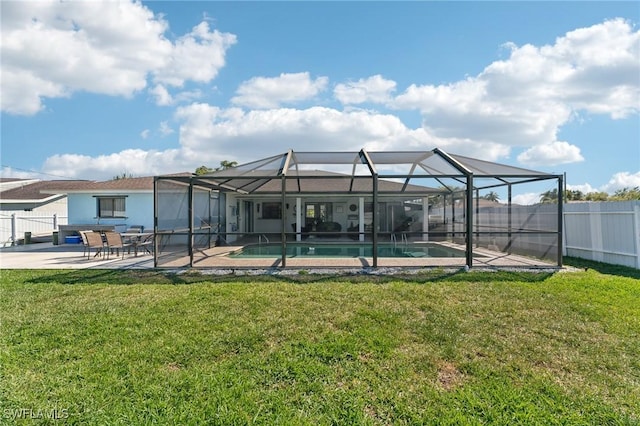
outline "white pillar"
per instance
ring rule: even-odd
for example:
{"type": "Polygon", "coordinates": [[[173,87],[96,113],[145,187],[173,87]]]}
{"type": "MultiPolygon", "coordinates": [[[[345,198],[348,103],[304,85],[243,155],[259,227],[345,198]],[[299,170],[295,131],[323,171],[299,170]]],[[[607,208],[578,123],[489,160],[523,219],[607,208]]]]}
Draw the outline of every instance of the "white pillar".
{"type": "Polygon", "coordinates": [[[365,205],[364,201],[364,197],[359,197],[359,226],[358,224],[359,230],[359,241],[364,241],[364,206],[365,205]]]}
{"type": "Polygon", "coordinates": [[[424,197],[423,199],[422,197],[423,217],[423,225],[422,229],[423,233],[422,238],[425,242],[429,240],[428,232],[429,228],[429,204],[428,197],[424,197]]]}
{"type": "Polygon", "coordinates": [[[301,231],[302,227],[301,223],[302,215],[302,206],[301,199],[300,197],[296,197],[296,241],[301,241],[301,231]]]}

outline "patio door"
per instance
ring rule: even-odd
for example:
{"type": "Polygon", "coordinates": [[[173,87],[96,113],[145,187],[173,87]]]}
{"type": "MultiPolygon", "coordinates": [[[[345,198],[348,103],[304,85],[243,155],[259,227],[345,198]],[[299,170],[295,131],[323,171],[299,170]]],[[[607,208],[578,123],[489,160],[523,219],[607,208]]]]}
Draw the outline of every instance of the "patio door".
{"type": "Polygon", "coordinates": [[[311,226],[315,225],[320,222],[328,222],[332,221],[332,203],[318,202],[309,202],[305,204],[305,226],[311,226]]]}

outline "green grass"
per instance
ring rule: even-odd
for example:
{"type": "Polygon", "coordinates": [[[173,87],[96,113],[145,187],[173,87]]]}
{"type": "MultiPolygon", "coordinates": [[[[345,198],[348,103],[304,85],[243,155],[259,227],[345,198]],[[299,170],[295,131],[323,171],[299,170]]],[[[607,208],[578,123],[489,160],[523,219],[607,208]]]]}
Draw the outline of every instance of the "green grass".
{"type": "Polygon", "coordinates": [[[217,277],[190,273],[177,275],[151,271],[0,271],[0,423],[13,424],[13,416],[47,424],[55,414],[69,424],[121,425],[142,424],[537,424],[615,425],[640,423],[640,283],[638,271],[572,260],[575,265],[589,269],[573,273],[480,272],[450,273],[439,270],[413,276],[321,276],[310,274],[217,277]]]}

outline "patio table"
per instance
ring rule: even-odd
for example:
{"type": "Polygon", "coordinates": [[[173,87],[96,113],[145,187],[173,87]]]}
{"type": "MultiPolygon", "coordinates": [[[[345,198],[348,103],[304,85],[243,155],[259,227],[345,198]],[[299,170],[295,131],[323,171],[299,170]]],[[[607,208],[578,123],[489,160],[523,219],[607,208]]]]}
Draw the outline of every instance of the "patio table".
{"type": "Polygon", "coordinates": [[[137,257],[139,248],[144,247],[147,252],[151,255],[151,251],[147,247],[148,243],[150,239],[155,234],[147,232],[126,232],[119,234],[124,238],[131,243],[134,249],[134,256],[137,257]]]}

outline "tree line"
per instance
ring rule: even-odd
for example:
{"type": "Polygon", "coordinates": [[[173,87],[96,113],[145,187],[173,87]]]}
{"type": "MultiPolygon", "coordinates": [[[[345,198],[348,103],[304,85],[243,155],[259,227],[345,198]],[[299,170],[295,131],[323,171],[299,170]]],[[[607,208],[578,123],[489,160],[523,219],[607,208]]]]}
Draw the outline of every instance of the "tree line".
{"type": "MultiPolygon", "coordinates": [[[[640,200],[640,187],[635,187],[631,188],[627,187],[616,191],[612,195],[605,192],[599,191],[584,193],[578,190],[565,190],[563,194],[564,201],[623,201],[640,200]]],[[[544,204],[557,203],[558,199],[558,189],[554,189],[542,193],[540,197],[540,203],[544,204]]]]}

